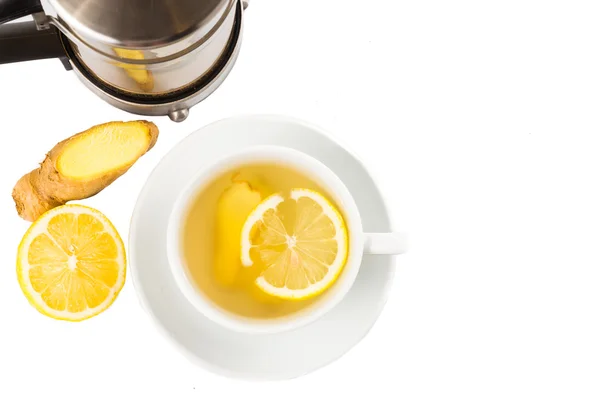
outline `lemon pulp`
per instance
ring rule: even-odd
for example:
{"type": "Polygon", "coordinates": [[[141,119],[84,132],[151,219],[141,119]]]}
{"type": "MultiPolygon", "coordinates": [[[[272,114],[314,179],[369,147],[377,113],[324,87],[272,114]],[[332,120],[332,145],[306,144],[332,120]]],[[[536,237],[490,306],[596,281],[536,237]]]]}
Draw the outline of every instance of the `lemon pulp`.
{"type": "Polygon", "coordinates": [[[49,211],[34,222],[25,235],[19,247],[17,259],[17,272],[21,288],[32,305],[41,313],[56,319],[79,321],[96,315],[108,308],[115,299],[122,288],[125,280],[126,264],[124,245],[117,231],[107,218],[97,210],[79,205],[65,205],[49,211]]]}

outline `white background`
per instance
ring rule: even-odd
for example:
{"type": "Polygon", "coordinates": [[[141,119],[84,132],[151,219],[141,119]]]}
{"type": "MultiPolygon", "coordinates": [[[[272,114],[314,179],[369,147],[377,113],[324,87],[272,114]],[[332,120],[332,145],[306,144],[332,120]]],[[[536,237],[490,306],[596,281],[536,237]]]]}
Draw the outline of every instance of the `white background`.
{"type": "Polygon", "coordinates": [[[362,158],[379,180],[393,212],[395,227],[411,234],[411,253],[399,258],[397,275],[387,307],[367,338],[336,363],[298,380],[267,383],[242,382],[220,377],[191,365],[156,330],[140,307],[130,280],[111,309],[94,319],[77,324],[54,321],[37,313],[21,294],[14,271],[17,245],[28,225],[17,217],[10,194],[16,180],[31,169],[56,142],[100,122],[136,118],[102,103],[55,60],[0,66],[1,145],[0,204],[1,237],[0,270],[0,399],[30,399],[34,398],[87,399],[165,398],[172,399],[311,399],[340,398],[427,399],[596,399],[600,397],[600,29],[598,1],[471,0],[367,1],[333,0],[252,0],[248,13],[242,53],[232,74],[214,95],[193,109],[187,122],[177,125],[164,118],[153,119],[162,130],[158,145],[127,174],[101,194],[84,202],[107,213],[126,239],[132,207],[146,177],[163,155],[187,134],[216,119],[242,113],[282,113],[310,120],[329,130],[362,158]]]}

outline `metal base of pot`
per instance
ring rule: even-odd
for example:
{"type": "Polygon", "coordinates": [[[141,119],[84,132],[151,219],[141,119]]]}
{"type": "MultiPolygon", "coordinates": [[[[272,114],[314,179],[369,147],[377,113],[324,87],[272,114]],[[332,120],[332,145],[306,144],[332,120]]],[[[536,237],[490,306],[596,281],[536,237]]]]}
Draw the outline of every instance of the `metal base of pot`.
{"type": "Polygon", "coordinates": [[[91,91],[110,104],[125,111],[139,115],[156,116],[168,115],[173,122],[180,122],[185,120],[189,114],[189,109],[196,104],[204,100],[218,88],[225,79],[233,67],[240,51],[243,22],[243,11],[247,6],[247,1],[239,0],[236,12],[236,18],[230,41],[220,59],[209,72],[199,79],[183,89],[163,95],[137,95],[120,90],[106,84],[93,74],[76,56],[66,37],[62,37],[62,41],[74,71],[79,78],[91,91]]]}

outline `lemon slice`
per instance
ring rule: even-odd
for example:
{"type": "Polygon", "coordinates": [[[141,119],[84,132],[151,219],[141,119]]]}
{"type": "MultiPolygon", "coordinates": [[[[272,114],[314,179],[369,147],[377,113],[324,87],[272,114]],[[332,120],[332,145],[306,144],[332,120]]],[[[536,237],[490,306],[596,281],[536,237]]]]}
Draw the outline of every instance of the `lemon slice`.
{"type": "Polygon", "coordinates": [[[32,305],[41,313],[55,319],[78,321],[92,317],[107,309],[114,301],[124,284],[126,272],[126,259],[124,245],[117,231],[107,218],[97,210],[79,205],[65,205],[54,209],[44,214],[34,222],[24,236],[18,249],[17,264],[18,279],[22,290],[32,305]]]}
{"type": "Polygon", "coordinates": [[[295,300],[307,299],[316,296],[332,286],[345,265],[348,253],[348,237],[346,225],[338,210],[323,195],[308,189],[293,189],[289,197],[293,202],[291,211],[281,207],[286,199],[280,194],[271,195],[261,202],[248,217],[242,230],[241,245],[242,264],[247,268],[259,263],[262,271],[254,283],[265,293],[279,298],[295,300]]]}

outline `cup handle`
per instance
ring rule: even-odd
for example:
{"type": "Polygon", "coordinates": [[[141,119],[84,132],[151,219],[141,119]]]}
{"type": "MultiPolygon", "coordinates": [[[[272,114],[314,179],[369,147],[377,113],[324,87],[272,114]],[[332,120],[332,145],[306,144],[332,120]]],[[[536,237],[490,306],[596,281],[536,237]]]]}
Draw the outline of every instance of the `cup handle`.
{"type": "Polygon", "coordinates": [[[395,255],[405,253],[407,249],[407,236],[403,233],[391,232],[393,233],[365,233],[364,248],[364,254],[395,255]]]}

